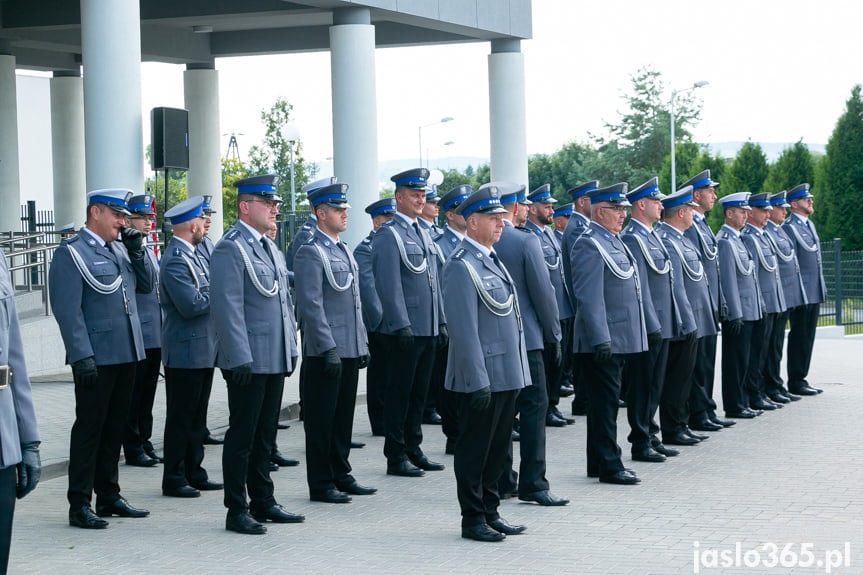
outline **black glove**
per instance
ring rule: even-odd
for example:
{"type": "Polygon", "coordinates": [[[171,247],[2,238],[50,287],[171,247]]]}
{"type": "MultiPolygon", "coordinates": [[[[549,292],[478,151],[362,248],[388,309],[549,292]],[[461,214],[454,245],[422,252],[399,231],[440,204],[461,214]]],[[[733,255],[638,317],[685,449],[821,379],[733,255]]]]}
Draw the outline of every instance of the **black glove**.
{"type": "Polygon", "coordinates": [[[743,326],[743,319],[736,319],[735,320],[727,321],[723,324],[723,330],[730,336],[737,336],[741,333],[743,326]]]}
{"type": "Polygon", "coordinates": [[[335,347],[326,351],[323,357],[325,362],[323,371],[325,376],[332,379],[338,379],[341,375],[342,364],[335,347]]]}
{"type": "Polygon", "coordinates": [[[22,460],[17,466],[18,478],[16,489],[16,495],[19,500],[35,489],[39,481],[41,474],[41,462],[39,452],[39,442],[35,441],[21,444],[22,460]]]}
{"type": "Polygon", "coordinates": [[[363,369],[368,367],[370,362],[370,357],[369,353],[364,355],[360,356],[358,362],[358,367],[359,369],[363,369]]]}
{"type": "Polygon", "coordinates": [[[234,367],[232,371],[232,382],[239,386],[246,386],[250,384],[252,379],[252,364],[251,362],[234,367]]]}
{"type": "Polygon", "coordinates": [[[413,345],[414,341],[414,337],[411,327],[407,326],[396,331],[394,334],[398,339],[398,346],[402,351],[406,351],[410,349],[413,345]]]}
{"type": "Polygon", "coordinates": [[[685,342],[689,345],[691,345],[694,341],[698,339],[698,330],[696,329],[687,334],[685,334],[685,342]]]}
{"type": "Polygon", "coordinates": [[[611,341],[605,342],[595,346],[594,351],[594,357],[595,361],[600,362],[607,362],[612,358],[611,341]]]}
{"type": "Polygon", "coordinates": [[[438,348],[442,348],[447,346],[449,341],[448,331],[446,324],[439,324],[439,334],[437,340],[437,344],[438,348]]]}
{"type": "Polygon", "coordinates": [[[98,375],[98,369],[95,363],[94,357],[90,355],[90,357],[79,360],[72,364],[73,376],[74,382],[84,387],[90,387],[95,385],[98,375]]]}
{"type": "Polygon", "coordinates": [[[490,387],[483,387],[469,394],[469,404],[472,409],[479,411],[484,411],[489,407],[491,400],[491,394],[490,387]]]}
{"type": "Polygon", "coordinates": [[[649,347],[655,347],[661,343],[663,334],[661,329],[647,335],[647,338],[649,347]]]}
{"type": "Polygon", "coordinates": [[[143,233],[133,228],[127,227],[123,227],[121,230],[121,241],[126,248],[130,258],[135,260],[143,258],[144,251],[143,244],[143,233]]]}
{"type": "Polygon", "coordinates": [[[559,367],[561,365],[562,357],[561,343],[556,341],[547,343],[547,346],[549,346],[550,359],[555,367],[559,367]]]}

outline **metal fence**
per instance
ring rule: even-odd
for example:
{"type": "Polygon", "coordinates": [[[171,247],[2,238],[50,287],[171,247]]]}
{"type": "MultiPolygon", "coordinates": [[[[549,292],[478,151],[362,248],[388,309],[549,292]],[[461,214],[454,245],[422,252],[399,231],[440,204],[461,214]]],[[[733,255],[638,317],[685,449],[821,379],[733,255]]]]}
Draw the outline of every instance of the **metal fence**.
{"type": "Polygon", "coordinates": [[[277,220],[277,232],[275,241],[280,250],[285,252],[289,243],[299,229],[310,215],[310,210],[298,210],[280,215],[280,219],[277,220]]]}
{"type": "Polygon", "coordinates": [[[822,260],[828,300],[821,305],[819,325],[830,325],[845,326],[846,335],[863,333],[863,251],[841,251],[841,239],[835,239],[832,244],[822,244],[822,260]]]}

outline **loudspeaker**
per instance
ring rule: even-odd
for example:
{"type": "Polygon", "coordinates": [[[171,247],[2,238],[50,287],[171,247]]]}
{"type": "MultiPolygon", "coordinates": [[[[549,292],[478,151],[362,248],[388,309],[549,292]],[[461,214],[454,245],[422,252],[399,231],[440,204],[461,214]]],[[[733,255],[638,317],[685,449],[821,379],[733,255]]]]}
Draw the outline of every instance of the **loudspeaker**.
{"type": "Polygon", "coordinates": [[[158,107],[151,110],[151,168],[155,171],[169,169],[185,171],[189,169],[188,116],[188,111],[184,109],[158,107]]]}

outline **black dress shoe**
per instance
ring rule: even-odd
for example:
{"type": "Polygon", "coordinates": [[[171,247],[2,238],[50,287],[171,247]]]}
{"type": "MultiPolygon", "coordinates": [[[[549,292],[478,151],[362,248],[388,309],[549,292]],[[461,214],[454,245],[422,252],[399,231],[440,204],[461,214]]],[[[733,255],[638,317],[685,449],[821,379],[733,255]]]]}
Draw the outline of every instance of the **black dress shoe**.
{"type": "Polygon", "coordinates": [[[360,496],[365,495],[370,495],[376,493],[378,489],[371,487],[367,487],[359,485],[355,480],[354,482],[347,484],[337,485],[337,489],[342,492],[360,496]]]}
{"type": "Polygon", "coordinates": [[[192,487],[201,491],[214,491],[223,489],[223,484],[218,482],[212,481],[208,479],[200,482],[195,482],[191,484],[192,487]]]}
{"type": "Polygon", "coordinates": [[[299,523],[304,521],[305,517],[300,514],[294,514],[287,511],[280,504],[276,504],[267,509],[261,510],[251,510],[250,513],[255,520],[261,523],[268,521],[275,523],[299,523]]]}
{"type": "Polygon", "coordinates": [[[519,500],[527,502],[534,502],[542,506],[562,506],[568,504],[570,500],[557,497],[548,490],[542,490],[531,493],[528,493],[523,495],[519,494],[519,500]]]}
{"type": "Polygon", "coordinates": [[[208,434],[205,438],[203,442],[204,445],[222,445],[224,442],[224,440],[216,438],[210,434],[208,434]]]}
{"type": "Polygon", "coordinates": [[[766,401],[759,397],[760,398],[751,399],[749,403],[750,409],[754,410],[771,411],[777,409],[776,405],[774,403],[766,401]]]}
{"type": "Polygon", "coordinates": [[[684,427],[682,430],[683,433],[688,436],[699,441],[703,441],[709,439],[710,436],[706,435],[702,435],[694,433],[688,427],[684,427]]]}
{"type": "Polygon", "coordinates": [[[269,464],[269,468],[270,472],[275,472],[279,470],[279,466],[275,463],[274,462],[270,462],[269,464]]]}
{"type": "Polygon", "coordinates": [[[483,542],[495,542],[504,540],[506,535],[491,528],[488,524],[482,523],[482,524],[466,527],[462,527],[462,538],[470,539],[483,542]]]}
{"type": "Polygon", "coordinates": [[[285,430],[290,428],[290,425],[286,424],[278,423],[277,425],[277,429],[280,430],[285,430]]]}
{"type": "Polygon", "coordinates": [[[663,435],[663,443],[670,445],[689,446],[698,444],[701,441],[687,435],[680,430],[672,435],[668,436],[663,435]]]}
{"type": "Polygon", "coordinates": [[[649,462],[662,462],[666,460],[666,456],[649,447],[641,450],[632,451],[632,459],[636,461],[649,462]]]}
{"type": "Polygon", "coordinates": [[[556,406],[549,409],[553,415],[559,419],[563,420],[567,425],[575,424],[575,418],[564,416],[559,410],[556,406]]]}
{"type": "Polygon", "coordinates": [[[713,414],[709,416],[710,421],[725,428],[733,426],[736,424],[736,421],[724,420],[713,414]]]}
{"type": "Polygon", "coordinates": [[[790,403],[790,399],[786,397],[777,390],[776,389],[766,392],[767,397],[773,402],[776,403],[785,404],[790,403]]]}
{"type": "Polygon", "coordinates": [[[257,521],[247,512],[226,516],[226,530],[232,531],[243,534],[252,534],[257,535],[266,533],[266,527],[257,521]]]}
{"type": "Polygon", "coordinates": [[[201,493],[198,489],[189,485],[184,485],[174,488],[163,488],[162,492],[164,496],[183,498],[193,498],[200,497],[201,493]]]}
{"type": "Polygon", "coordinates": [[[406,477],[420,477],[426,474],[422,469],[415,466],[410,462],[406,460],[396,462],[388,463],[387,466],[387,474],[392,475],[406,477]]]}
{"type": "Polygon", "coordinates": [[[723,427],[722,425],[715,423],[706,417],[702,419],[690,421],[690,428],[699,431],[707,431],[709,432],[721,430],[723,427]]]}
{"type": "Polygon", "coordinates": [[[348,503],[352,501],[352,498],[347,494],[333,488],[334,489],[329,489],[323,492],[310,494],[310,500],[312,501],[330,503],[348,503]]]}
{"type": "Polygon", "coordinates": [[[440,415],[435,411],[434,411],[424,413],[423,418],[423,423],[426,424],[437,425],[441,425],[442,421],[440,415]]]}
{"type": "Polygon", "coordinates": [[[87,529],[103,529],[108,527],[109,523],[96,515],[88,504],[77,509],[69,511],[69,524],[72,526],[87,529]]]}
{"type": "Polygon", "coordinates": [[[101,517],[108,517],[115,515],[119,517],[136,518],[141,518],[146,517],[151,513],[147,510],[135,508],[128,503],[125,499],[121,497],[115,501],[105,504],[101,504],[97,503],[96,508],[96,513],[101,517]]]}
{"type": "Polygon", "coordinates": [[[555,416],[552,412],[548,412],[546,416],[546,427],[564,427],[567,425],[566,421],[555,416]]]}
{"type": "Polygon", "coordinates": [[[365,447],[366,443],[354,441],[352,440],[350,443],[350,448],[353,449],[359,449],[365,447]]]}
{"type": "Polygon", "coordinates": [[[823,390],[816,388],[804,383],[803,385],[799,385],[793,387],[789,385],[789,392],[796,395],[801,396],[809,396],[816,395],[823,392],[823,390]]]}
{"type": "Polygon", "coordinates": [[[652,445],[653,450],[667,457],[673,457],[679,455],[680,452],[678,450],[666,447],[663,443],[658,443],[652,445]]]}
{"type": "Polygon", "coordinates": [[[518,431],[514,430],[512,432],[512,441],[515,442],[519,442],[520,440],[520,434],[518,431]]]}
{"type": "Polygon", "coordinates": [[[753,410],[746,409],[739,411],[725,412],[725,416],[729,418],[740,419],[752,419],[758,416],[753,410]]]}
{"type": "Polygon", "coordinates": [[[280,467],[289,467],[298,466],[300,462],[297,460],[284,457],[278,450],[271,455],[270,461],[280,467]]]}
{"type": "Polygon", "coordinates": [[[503,518],[499,518],[488,522],[487,525],[496,531],[505,535],[517,535],[523,533],[528,527],[521,525],[514,525],[508,524],[503,518]]]}
{"type": "Polygon", "coordinates": [[[418,468],[425,471],[440,471],[445,469],[445,465],[443,464],[431,461],[424,455],[421,455],[417,457],[409,457],[412,464],[418,468]]]}
{"type": "Polygon", "coordinates": [[[779,394],[792,402],[802,400],[801,396],[791,393],[783,387],[779,387],[777,390],[779,394]]]}
{"type": "Polygon", "coordinates": [[[639,483],[640,479],[631,471],[624,469],[611,475],[601,476],[600,475],[599,482],[623,485],[633,485],[639,483]]]}
{"type": "Polygon", "coordinates": [[[566,384],[565,385],[561,385],[559,393],[559,397],[568,397],[574,395],[574,386],[566,384]]]}
{"type": "Polygon", "coordinates": [[[127,457],[125,461],[127,465],[139,467],[152,467],[158,464],[158,461],[150,457],[144,452],[141,452],[137,454],[131,454],[127,457]]]}
{"type": "Polygon", "coordinates": [[[621,399],[619,399],[618,406],[620,409],[624,409],[628,408],[628,404],[625,400],[621,399]]]}

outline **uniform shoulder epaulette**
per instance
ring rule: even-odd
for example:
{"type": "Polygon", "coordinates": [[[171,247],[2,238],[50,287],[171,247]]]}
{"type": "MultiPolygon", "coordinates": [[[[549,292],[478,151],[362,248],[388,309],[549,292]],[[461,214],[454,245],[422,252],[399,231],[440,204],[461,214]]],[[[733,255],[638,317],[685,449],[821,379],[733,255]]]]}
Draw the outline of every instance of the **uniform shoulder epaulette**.
{"type": "Polygon", "coordinates": [[[371,245],[371,238],[367,237],[361,241],[361,244],[371,245]]]}
{"type": "Polygon", "coordinates": [[[223,239],[234,240],[238,237],[240,236],[240,231],[235,228],[231,230],[223,236],[223,239]]]}
{"type": "Polygon", "coordinates": [[[63,245],[67,245],[79,240],[80,236],[76,235],[75,236],[62,240],[61,244],[63,245]]]}
{"type": "Polygon", "coordinates": [[[305,243],[304,245],[312,245],[316,243],[317,239],[318,238],[314,235],[312,235],[305,243]]]}
{"type": "Polygon", "coordinates": [[[171,255],[177,256],[181,256],[181,251],[179,247],[174,247],[173,250],[173,254],[171,255]]]}
{"type": "Polygon", "coordinates": [[[516,229],[521,231],[529,233],[533,233],[531,230],[526,227],[522,226],[515,226],[516,229]]]}
{"type": "Polygon", "coordinates": [[[384,226],[391,226],[395,224],[396,222],[395,218],[393,218],[381,224],[382,228],[384,226]]]}
{"type": "Polygon", "coordinates": [[[593,235],[594,231],[593,229],[589,228],[588,228],[581,234],[585,236],[589,236],[593,235]]]}
{"type": "Polygon", "coordinates": [[[456,259],[461,260],[466,252],[465,248],[461,248],[450,256],[452,259],[456,259]]]}

